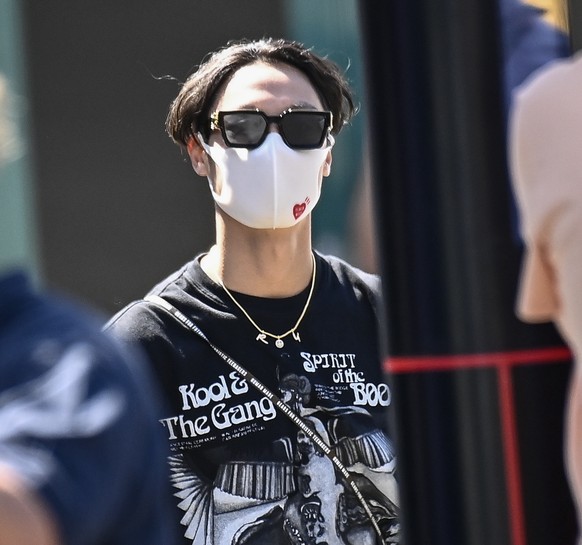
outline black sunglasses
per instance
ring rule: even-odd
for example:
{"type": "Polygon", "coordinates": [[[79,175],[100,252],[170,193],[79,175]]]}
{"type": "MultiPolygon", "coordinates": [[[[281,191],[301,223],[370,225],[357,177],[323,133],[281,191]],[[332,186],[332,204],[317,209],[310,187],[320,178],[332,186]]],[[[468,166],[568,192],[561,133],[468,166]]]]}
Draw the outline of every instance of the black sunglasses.
{"type": "Polygon", "coordinates": [[[283,140],[288,147],[295,149],[315,149],[321,147],[332,126],[332,113],[327,111],[293,110],[289,109],[277,116],[268,116],[259,110],[216,111],[210,117],[210,130],[220,129],[225,144],[230,147],[254,149],[262,144],[268,133],[270,124],[276,124],[283,140]]]}

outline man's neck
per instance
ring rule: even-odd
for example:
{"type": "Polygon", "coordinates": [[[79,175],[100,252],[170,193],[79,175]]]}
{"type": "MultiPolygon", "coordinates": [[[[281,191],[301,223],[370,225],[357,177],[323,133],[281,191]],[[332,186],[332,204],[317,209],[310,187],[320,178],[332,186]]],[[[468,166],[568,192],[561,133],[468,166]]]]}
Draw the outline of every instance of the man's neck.
{"type": "Polygon", "coordinates": [[[223,282],[230,290],[262,297],[285,297],[294,295],[304,290],[310,282],[312,274],[312,255],[310,225],[302,223],[290,229],[272,230],[235,229],[231,230],[217,229],[217,242],[202,260],[202,268],[214,280],[219,283],[223,282]]]}

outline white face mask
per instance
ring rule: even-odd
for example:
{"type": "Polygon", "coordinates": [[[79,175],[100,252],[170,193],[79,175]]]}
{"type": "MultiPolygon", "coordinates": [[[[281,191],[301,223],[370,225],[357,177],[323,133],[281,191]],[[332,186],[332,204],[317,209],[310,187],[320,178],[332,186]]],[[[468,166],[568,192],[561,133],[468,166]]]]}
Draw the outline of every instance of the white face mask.
{"type": "Polygon", "coordinates": [[[271,229],[291,227],[307,217],[315,206],[320,196],[320,173],[328,152],[334,142],[333,137],[328,136],[328,147],[311,150],[293,150],[286,145],[278,133],[270,132],[262,145],[254,149],[222,147],[215,143],[211,146],[203,143],[203,147],[219,168],[221,172],[222,187],[219,195],[214,191],[212,182],[209,180],[213,197],[218,206],[234,219],[249,227],[259,229],[271,229]]]}

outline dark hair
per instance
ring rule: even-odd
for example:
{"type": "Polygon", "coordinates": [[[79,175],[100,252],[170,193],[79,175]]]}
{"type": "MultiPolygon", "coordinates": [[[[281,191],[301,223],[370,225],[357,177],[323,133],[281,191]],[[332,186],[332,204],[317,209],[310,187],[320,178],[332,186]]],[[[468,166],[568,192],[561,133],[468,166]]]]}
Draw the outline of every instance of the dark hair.
{"type": "Polygon", "coordinates": [[[178,95],[171,105],[166,121],[166,132],[179,145],[186,146],[188,141],[199,130],[205,139],[209,137],[209,111],[218,93],[239,68],[255,62],[263,62],[271,64],[283,63],[292,66],[305,74],[319,95],[322,102],[333,114],[333,133],[337,134],[355,113],[354,99],[348,83],[337,64],[330,60],[314,53],[297,42],[271,38],[252,41],[245,40],[231,43],[210,55],[184,83],[178,95]]]}

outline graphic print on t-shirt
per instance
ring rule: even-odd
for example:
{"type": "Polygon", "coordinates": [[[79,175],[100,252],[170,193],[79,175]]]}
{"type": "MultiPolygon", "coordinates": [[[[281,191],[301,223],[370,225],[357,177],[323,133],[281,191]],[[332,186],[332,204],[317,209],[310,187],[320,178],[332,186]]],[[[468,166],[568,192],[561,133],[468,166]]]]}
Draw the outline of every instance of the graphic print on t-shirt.
{"type": "MultiPolygon", "coordinates": [[[[170,459],[171,479],[175,487],[187,539],[193,543],[245,545],[272,543],[339,545],[377,543],[376,531],[353,491],[340,475],[331,461],[302,430],[294,426],[281,428],[282,417],[272,402],[257,392],[235,370],[218,375],[209,385],[180,385],[179,392],[183,413],[161,421],[168,433],[173,454],[170,459]],[[233,444],[225,461],[219,464],[214,475],[200,475],[188,461],[190,450],[204,447],[233,444]],[[279,453],[276,459],[254,459],[243,449],[250,436],[254,442],[271,441],[269,451],[279,453]],[[269,432],[275,425],[286,431],[282,436],[269,432]]],[[[310,374],[322,363],[317,357],[303,353],[303,369],[301,373],[292,372],[287,368],[278,368],[278,394],[328,445],[352,475],[387,543],[398,543],[398,497],[395,477],[396,461],[391,442],[376,423],[369,409],[388,405],[390,401],[388,385],[368,383],[353,370],[354,365],[336,368],[333,383],[324,385],[312,382],[310,374]]]]}

